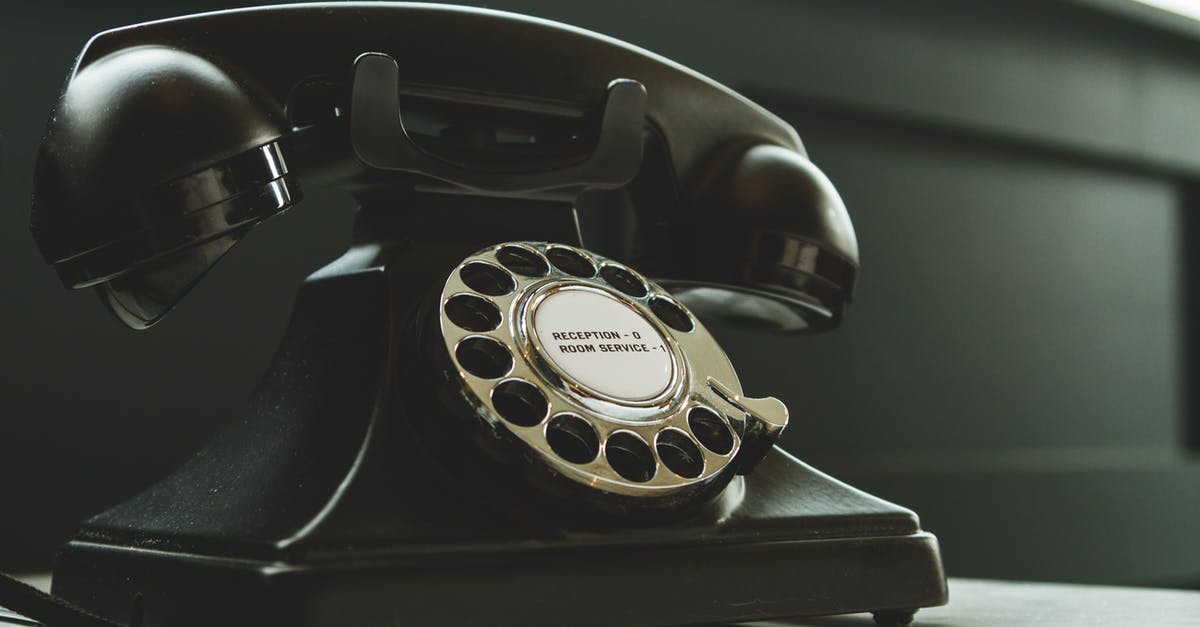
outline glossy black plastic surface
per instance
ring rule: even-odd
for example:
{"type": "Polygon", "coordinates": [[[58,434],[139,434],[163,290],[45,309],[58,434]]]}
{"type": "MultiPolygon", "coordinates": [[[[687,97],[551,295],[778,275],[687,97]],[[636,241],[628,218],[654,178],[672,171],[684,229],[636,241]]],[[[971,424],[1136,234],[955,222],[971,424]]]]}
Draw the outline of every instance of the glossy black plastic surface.
{"type": "Polygon", "coordinates": [[[675,284],[689,305],[710,316],[736,321],[739,317],[759,320],[785,330],[822,331],[838,326],[851,300],[859,264],[857,239],[846,208],[832,183],[812,162],[793,151],[776,146],[758,145],[745,151],[707,185],[701,220],[697,220],[694,234],[700,254],[693,256],[675,284]],[[754,303],[758,300],[793,301],[791,311],[772,310],[770,303],[754,303]],[[791,317],[803,313],[801,321],[791,317]]]}
{"type": "MultiPolygon", "coordinates": [[[[196,217],[196,213],[236,199],[245,204],[258,205],[246,196],[287,174],[277,146],[264,155],[259,149],[281,138],[288,129],[281,110],[242,86],[239,80],[205,58],[168,46],[141,46],[118,51],[77,70],[55,111],[38,157],[31,227],[46,259],[57,266],[67,286],[85,287],[107,279],[157,255],[233,229],[245,221],[274,215],[245,216],[217,228],[196,217]]],[[[276,211],[290,203],[267,201],[276,211]]]]}
{"type": "MultiPolygon", "coordinates": [[[[557,506],[508,469],[480,455],[477,445],[444,425],[452,422],[433,397],[428,361],[420,356],[420,317],[450,268],[491,238],[528,237],[578,244],[573,213],[566,204],[510,201],[507,206],[483,207],[465,198],[407,198],[429,210],[410,219],[376,208],[360,215],[358,247],[305,282],[280,352],[242,417],[195,459],[150,490],[88,522],[62,554],[55,576],[55,592],[108,618],[146,626],[383,624],[397,616],[411,624],[634,625],[751,620],[764,617],[912,608],[943,603],[946,593],[935,539],[920,529],[915,514],[845,486],[775,449],[750,476],[737,479],[716,502],[663,520],[608,516],[557,506]],[[621,599],[580,611],[579,595],[585,590],[621,599]],[[496,208],[523,215],[521,223],[508,222],[496,208]],[[419,233],[411,242],[398,234],[419,233]]],[[[401,199],[384,195],[363,200],[384,208],[401,199]]]]}
{"type": "Polygon", "coordinates": [[[763,295],[801,320],[817,315],[811,324],[792,324],[762,307],[743,313],[784,330],[835,325],[852,288],[856,260],[842,235],[853,232],[846,213],[822,213],[835,199],[814,167],[775,168],[763,174],[759,148],[771,147],[807,164],[800,141],[792,127],[722,85],[644,50],[588,31],[524,16],[464,7],[397,3],[337,3],[276,6],[204,14],[115,29],[95,36],[83,50],[49,126],[39,161],[31,226],[45,257],[71,288],[112,282],[100,294],[121,320],[140,329],[157,321],[249,228],[298,201],[301,183],[333,183],[353,190],[377,187],[468,190],[491,194],[529,193],[571,200],[582,190],[619,188],[637,214],[625,259],[655,278],[722,285],[763,295]],[[845,266],[833,276],[794,271],[795,259],[763,248],[797,240],[845,266]],[[742,207],[747,198],[737,183],[725,190],[728,171],[750,180],[795,177],[792,192],[775,195],[775,203],[742,207]],[[270,181],[230,165],[238,156],[279,140],[286,171],[270,181]],[[695,263],[713,257],[711,242],[751,209],[764,224],[716,252],[734,265],[695,263]],[[204,188],[203,201],[168,191],[204,188]]]}
{"type": "MultiPolygon", "coordinates": [[[[352,143],[356,156],[366,165],[382,170],[393,170],[417,174],[476,191],[507,194],[555,191],[563,188],[579,190],[589,187],[616,187],[629,182],[638,171],[642,156],[642,141],[646,96],[646,88],[635,80],[617,79],[607,85],[593,145],[575,161],[564,165],[539,163],[514,164],[515,158],[496,158],[504,153],[498,152],[485,162],[476,162],[473,166],[456,164],[431,154],[413,139],[406,128],[399,95],[402,76],[396,60],[384,54],[368,53],[356,59],[350,117],[352,143]]],[[[495,144],[499,134],[512,129],[476,129],[487,134],[480,142],[495,144]]],[[[538,135],[530,134],[518,138],[535,144],[538,135]]],[[[466,132],[450,126],[441,133],[466,132]]]]}

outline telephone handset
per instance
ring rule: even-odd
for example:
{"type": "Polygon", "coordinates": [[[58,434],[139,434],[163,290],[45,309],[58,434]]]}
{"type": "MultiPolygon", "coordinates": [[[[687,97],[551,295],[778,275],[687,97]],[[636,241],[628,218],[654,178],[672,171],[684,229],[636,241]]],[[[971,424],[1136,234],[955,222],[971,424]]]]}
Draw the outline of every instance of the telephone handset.
{"type": "Polygon", "coordinates": [[[249,228],[300,201],[300,182],[333,183],[356,191],[384,186],[574,200],[582,189],[624,189],[635,210],[632,254],[647,273],[692,289],[698,301],[752,301],[740,312],[788,328],[836,326],[852,291],[859,258],[852,223],[828,179],[806,158],[795,131],[776,117],[709,79],[637,48],[581,30],[530,18],[465,8],[375,3],[289,6],[220,12],[101,32],[84,49],[47,131],[38,159],[31,227],[44,255],[68,287],[96,287],[122,320],[137,328],[155,323],[249,228]]]}
{"type": "Polygon", "coordinates": [[[142,625],[375,624],[401,617],[415,623],[650,624],[748,620],[779,616],[874,611],[881,622],[905,622],[917,608],[946,601],[937,543],[910,512],[838,483],[772,446],[789,418],[781,401],[750,397],[701,319],[719,319],[787,332],[820,332],[838,325],[852,293],[859,257],[849,217],[830,181],[808,160],[794,130],[775,116],[699,74],[628,44],[561,24],[482,9],[400,3],[341,3],[280,6],[210,13],[126,27],[98,34],[84,49],[53,114],[38,159],[31,227],[42,251],[68,288],[94,288],[115,316],[136,329],[157,323],[248,230],[300,202],[301,184],[336,185],[353,192],[359,204],[352,249],[303,283],[282,346],[243,415],[197,457],[148,491],[88,521],[59,557],[54,593],[112,622],[142,625]],[[621,223],[603,255],[583,245],[575,207],[588,204],[592,219],[621,223]],[[606,590],[620,600],[580,611],[575,597],[579,589],[606,590]]]}

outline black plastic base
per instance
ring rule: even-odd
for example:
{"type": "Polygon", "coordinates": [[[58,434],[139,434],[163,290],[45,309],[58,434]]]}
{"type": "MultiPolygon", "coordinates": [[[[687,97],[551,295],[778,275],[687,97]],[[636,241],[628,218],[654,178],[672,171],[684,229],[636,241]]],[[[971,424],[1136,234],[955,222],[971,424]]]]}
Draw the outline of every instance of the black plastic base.
{"type": "Polygon", "coordinates": [[[63,553],[55,579],[55,592],[112,618],[143,626],[274,625],[316,626],[355,625],[656,625],[747,621],[775,617],[906,609],[944,604],[947,595],[934,537],[918,531],[912,515],[841,485],[776,450],[746,482],[744,498],[728,517],[710,527],[688,524],[539,541],[518,538],[461,545],[349,548],[338,554],[282,561],[240,559],[74,541],[63,553]]]}
{"type": "Polygon", "coordinates": [[[522,487],[520,480],[471,457],[472,442],[425,437],[441,420],[420,383],[429,363],[419,357],[419,314],[431,289],[462,258],[485,245],[517,238],[579,243],[571,207],[520,201],[521,220],[493,202],[483,212],[466,197],[421,213],[423,222],[401,221],[395,210],[361,217],[360,246],[304,283],[282,347],[243,416],[188,464],[149,490],[88,522],[60,555],[53,592],[102,616],[137,627],[413,625],[652,625],[743,621],[777,617],[875,611],[887,616],[946,602],[947,594],[936,539],[921,531],[915,514],[835,481],[776,449],[749,476],[735,480],[716,503],[668,521],[628,521],[555,506],[522,487]],[[379,233],[418,235],[389,241],[379,233]]]}

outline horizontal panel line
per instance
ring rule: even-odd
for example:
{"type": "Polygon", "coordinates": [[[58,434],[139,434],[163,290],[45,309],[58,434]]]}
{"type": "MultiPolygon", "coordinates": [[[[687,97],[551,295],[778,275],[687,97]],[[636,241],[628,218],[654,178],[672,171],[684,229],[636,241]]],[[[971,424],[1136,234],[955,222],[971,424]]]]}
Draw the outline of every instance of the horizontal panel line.
{"type": "Polygon", "coordinates": [[[1057,472],[1154,471],[1176,470],[1182,467],[1192,467],[1200,474],[1200,458],[1189,458],[1185,453],[1171,448],[1155,447],[1102,446],[1098,447],[1038,447],[1001,449],[982,451],[948,451],[934,450],[919,452],[834,455],[799,455],[802,459],[819,467],[836,468],[838,473],[850,472],[872,474],[1020,473],[1057,472]]]}
{"type": "Polygon", "coordinates": [[[945,120],[933,114],[928,115],[853,102],[785,91],[776,86],[740,85],[738,91],[798,127],[803,142],[805,134],[802,121],[813,116],[854,124],[860,131],[885,133],[906,136],[921,142],[939,142],[963,147],[984,148],[1096,168],[1170,180],[1200,180],[1200,162],[1162,159],[1136,152],[1136,146],[1125,150],[1107,149],[1062,139],[992,126],[945,120]]]}

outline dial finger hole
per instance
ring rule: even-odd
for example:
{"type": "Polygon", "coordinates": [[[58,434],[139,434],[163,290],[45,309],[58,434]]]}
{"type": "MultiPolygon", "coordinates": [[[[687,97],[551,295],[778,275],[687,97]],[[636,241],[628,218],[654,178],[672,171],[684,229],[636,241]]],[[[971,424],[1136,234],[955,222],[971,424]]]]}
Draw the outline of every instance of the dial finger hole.
{"type": "Polygon", "coordinates": [[[546,437],[551,449],[560,457],[569,462],[580,464],[587,463],[595,459],[599,452],[599,438],[593,426],[581,417],[571,414],[560,414],[553,417],[547,426],[546,437]]]}
{"type": "Polygon", "coordinates": [[[696,438],[704,447],[719,455],[726,455],[732,450],[734,442],[732,433],[722,418],[715,412],[705,407],[697,406],[690,410],[688,416],[688,424],[696,438]]]}
{"type": "Polygon", "coordinates": [[[507,374],[513,366],[513,358],[505,346],[497,340],[486,337],[468,337],[459,342],[455,349],[455,355],[461,367],[468,372],[478,377],[486,379],[495,379],[507,374]]]}
{"type": "Polygon", "coordinates": [[[507,245],[500,248],[496,253],[497,260],[508,269],[523,276],[532,277],[540,277],[548,274],[549,268],[546,260],[539,253],[521,246],[507,245]]]}
{"type": "Polygon", "coordinates": [[[631,432],[621,431],[610,436],[605,445],[605,456],[613,470],[625,479],[636,482],[646,482],[653,478],[655,471],[655,462],[652,451],[643,439],[631,432]]]}
{"type": "Polygon", "coordinates": [[[515,281],[506,271],[496,266],[487,263],[475,261],[464,265],[460,271],[460,277],[467,286],[476,291],[491,296],[500,296],[512,292],[515,288],[515,281]]]}
{"type": "Polygon", "coordinates": [[[640,298],[646,295],[648,290],[645,283],[639,278],[631,272],[623,268],[613,265],[605,265],[600,272],[601,276],[611,285],[625,294],[635,298],[640,298]]]}
{"type": "Polygon", "coordinates": [[[555,267],[568,274],[582,278],[590,278],[595,276],[596,269],[593,263],[581,254],[571,249],[563,247],[549,247],[546,252],[546,256],[555,267]]]}
{"type": "Polygon", "coordinates": [[[483,298],[468,294],[459,294],[448,299],[444,307],[447,318],[455,325],[468,331],[483,332],[494,330],[501,324],[501,314],[496,305],[483,298]]]}
{"type": "Polygon", "coordinates": [[[665,429],[656,437],[656,451],[665,466],[677,475],[688,479],[698,477],[703,471],[704,467],[703,456],[697,444],[685,433],[676,429],[665,429]]]}
{"type": "Polygon", "coordinates": [[[655,296],[650,300],[649,307],[664,324],[680,332],[691,332],[694,328],[694,324],[690,316],[681,306],[669,299],[661,296],[655,296]]]}
{"type": "Polygon", "coordinates": [[[520,426],[533,426],[539,424],[546,415],[548,410],[548,403],[543,393],[535,386],[523,380],[513,379],[501,383],[492,390],[492,402],[497,412],[506,420],[520,426]]]}

